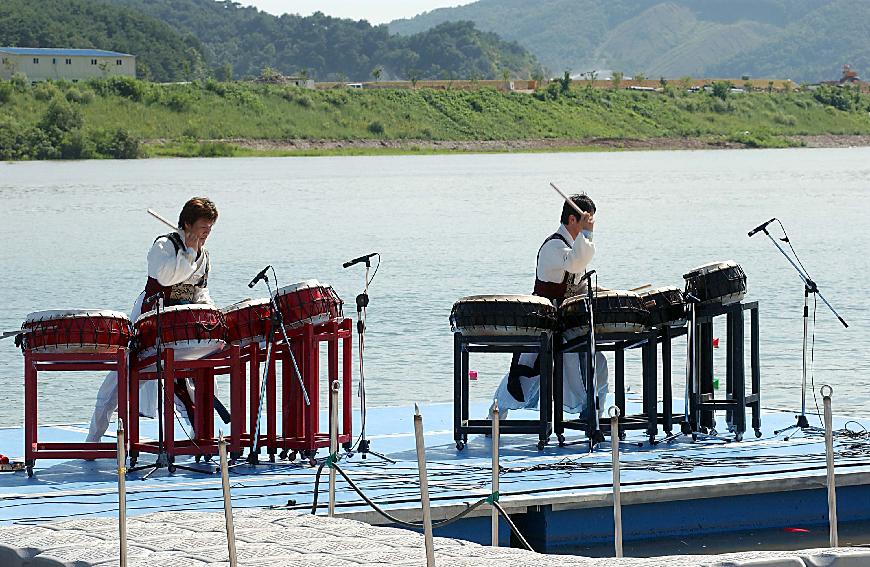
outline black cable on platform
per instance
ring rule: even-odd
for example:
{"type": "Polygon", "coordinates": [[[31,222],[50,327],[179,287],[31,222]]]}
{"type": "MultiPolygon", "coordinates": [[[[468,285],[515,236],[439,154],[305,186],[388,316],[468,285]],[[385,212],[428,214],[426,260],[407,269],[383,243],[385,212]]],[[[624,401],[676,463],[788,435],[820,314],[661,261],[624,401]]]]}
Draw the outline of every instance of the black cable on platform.
{"type": "MultiPolygon", "coordinates": [[[[424,528],[423,523],[407,522],[393,516],[381,508],[364,494],[364,493],[344,471],[333,461],[327,459],[318,468],[313,499],[312,515],[316,513],[318,500],[320,476],[324,467],[328,464],[337,471],[354,490],[373,510],[396,525],[412,529],[419,530],[424,528]]],[[[523,536],[504,509],[498,504],[499,494],[495,493],[487,497],[482,498],[467,507],[460,513],[450,518],[432,523],[432,529],[444,527],[458,521],[483,504],[490,504],[496,508],[509,525],[511,530],[527,550],[534,551],[523,536]]]]}

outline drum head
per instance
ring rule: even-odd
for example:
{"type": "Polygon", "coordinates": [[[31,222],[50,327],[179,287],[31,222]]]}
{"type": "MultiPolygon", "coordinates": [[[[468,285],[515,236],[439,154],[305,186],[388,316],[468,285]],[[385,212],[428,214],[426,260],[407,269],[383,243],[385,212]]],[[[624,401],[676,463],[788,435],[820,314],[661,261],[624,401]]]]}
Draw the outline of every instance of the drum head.
{"type": "Polygon", "coordinates": [[[225,314],[231,313],[235,311],[252,307],[256,307],[269,304],[271,300],[268,298],[259,298],[257,299],[246,299],[230,305],[221,309],[221,312],[225,314]]]}
{"type": "MultiPolygon", "coordinates": [[[[215,306],[208,304],[183,304],[185,305],[180,305],[165,307],[160,310],[161,315],[174,312],[193,311],[218,311],[215,306]]],[[[157,316],[157,309],[152,310],[144,313],[137,318],[134,325],[138,325],[142,320],[157,316]]]]}
{"type": "Polygon", "coordinates": [[[120,312],[102,309],[69,309],[65,310],[49,310],[30,313],[25,317],[25,324],[41,321],[81,317],[100,317],[129,320],[128,315],[120,312]]]}
{"type": "Polygon", "coordinates": [[[325,287],[325,284],[321,284],[317,279],[309,279],[280,288],[274,292],[274,296],[280,296],[285,294],[307,289],[318,287],[325,287]]]}

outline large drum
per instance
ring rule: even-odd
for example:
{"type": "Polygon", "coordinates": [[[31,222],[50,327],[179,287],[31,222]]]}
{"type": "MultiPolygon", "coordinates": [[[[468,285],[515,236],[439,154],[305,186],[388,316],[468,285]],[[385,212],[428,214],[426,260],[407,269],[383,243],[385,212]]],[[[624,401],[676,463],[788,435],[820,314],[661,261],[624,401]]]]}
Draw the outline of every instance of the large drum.
{"type": "Polygon", "coordinates": [[[297,328],[307,324],[320,325],[343,316],[342,307],[343,303],[331,286],[319,283],[315,278],[281,288],[275,292],[275,298],[280,310],[285,327],[289,329],[297,328]]]}
{"type": "Polygon", "coordinates": [[[654,327],[670,326],[679,327],[686,324],[686,305],[683,293],[680,289],[674,286],[664,286],[645,291],[640,293],[641,300],[650,313],[650,325],[654,327]]]}
{"type": "MultiPolygon", "coordinates": [[[[609,290],[594,292],[593,301],[594,328],[596,335],[639,333],[649,330],[650,315],[639,294],[629,291],[609,290]]],[[[559,308],[560,325],[564,337],[569,340],[589,333],[588,297],[584,295],[568,298],[559,308]]]]}
{"type": "Polygon", "coordinates": [[[539,335],[543,332],[554,330],[557,322],[556,309],[548,299],[542,297],[529,295],[481,295],[462,298],[453,305],[450,320],[453,331],[468,336],[524,336],[539,335]]]}
{"type": "Polygon", "coordinates": [[[741,267],[733,261],[724,261],[722,262],[714,262],[695,268],[683,276],[686,282],[686,293],[691,294],[698,298],[702,304],[719,303],[725,305],[741,301],[745,296],[747,289],[747,278],[741,267]]]}
{"type": "Polygon", "coordinates": [[[21,344],[22,349],[35,352],[50,353],[116,352],[119,348],[128,346],[132,333],[131,321],[127,315],[114,311],[89,309],[39,311],[29,314],[22,325],[21,344]]]}
{"type": "Polygon", "coordinates": [[[227,327],[227,341],[234,344],[245,345],[255,342],[264,343],[269,329],[270,300],[267,298],[242,300],[221,310],[227,327]]]}
{"type": "MultiPolygon", "coordinates": [[[[221,312],[210,305],[202,304],[191,304],[166,307],[160,311],[160,325],[162,348],[173,348],[175,360],[194,360],[202,358],[224,349],[226,345],[226,326],[221,312]]],[[[144,359],[156,354],[157,324],[157,310],[152,310],[141,315],[134,324],[136,342],[139,359],[144,359]]]]}

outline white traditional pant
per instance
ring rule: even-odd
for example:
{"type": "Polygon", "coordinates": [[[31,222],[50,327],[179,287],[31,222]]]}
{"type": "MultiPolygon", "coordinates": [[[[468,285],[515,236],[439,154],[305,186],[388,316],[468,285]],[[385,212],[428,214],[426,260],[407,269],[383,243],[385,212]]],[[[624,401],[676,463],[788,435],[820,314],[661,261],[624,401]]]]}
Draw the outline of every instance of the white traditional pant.
{"type": "MultiPolygon", "coordinates": [[[[117,408],[117,373],[113,371],[108,373],[100,387],[96,399],[94,413],[92,417],[87,438],[87,442],[98,442],[107,429],[112,414],[117,408]]],[[[141,415],[152,418],[156,417],[157,401],[157,380],[149,380],[141,383],[139,389],[139,411],[141,415]]],[[[135,322],[141,314],[142,305],[145,295],[143,290],[137,298],[131,311],[130,320],[135,322]]],[[[180,402],[176,399],[175,404],[178,409],[180,402]]],[[[181,414],[186,416],[186,410],[181,414]]]]}
{"type": "MultiPolygon", "coordinates": [[[[583,372],[581,368],[581,361],[579,353],[568,353],[563,356],[563,410],[567,413],[579,414],[585,410],[587,398],[583,380],[583,372]]],[[[521,376],[519,378],[525,400],[524,402],[516,400],[508,391],[509,372],[503,378],[496,390],[494,397],[497,401],[500,412],[513,409],[536,409],[539,403],[540,393],[540,376],[527,377],[521,376]]],[[[596,352],[595,359],[595,376],[597,387],[597,395],[603,405],[608,389],[608,369],[606,357],[601,352],[596,352]]],[[[520,355],[519,364],[531,367],[535,364],[538,353],[524,353],[520,355]]]]}
{"type": "MultiPolygon", "coordinates": [[[[112,371],[107,374],[98,392],[94,411],[86,440],[88,442],[99,442],[107,430],[112,414],[118,407],[117,372],[112,371]]],[[[175,400],[175,410],[190,423],[185,406],[176,395],[175,400]]],[[[157,380],[149,380],[140,384],[140,398],[146,386],[155,392],[157,388],[157,380]]],[[[131,416],[131,419],[137,419],[139,416],[131,416]]],[[[152,412],[156,416],[156,410],[152,412]]],[[[154,397],[156,405],[156,394],[154,397]]],[[[146,415],[141,410],[141,414],[146,415]]]]}

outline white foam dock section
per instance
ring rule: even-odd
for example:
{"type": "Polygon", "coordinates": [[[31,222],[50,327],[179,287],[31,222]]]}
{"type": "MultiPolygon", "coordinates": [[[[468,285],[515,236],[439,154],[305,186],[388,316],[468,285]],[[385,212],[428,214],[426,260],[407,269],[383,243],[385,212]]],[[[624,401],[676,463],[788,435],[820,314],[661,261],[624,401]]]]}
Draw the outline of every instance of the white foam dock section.
{"type": "MultiPolygon", "coordinates": [[[[353,520],[305,515],[298,512],[244,509],[234,513],[239,564],[243,567],[344,567],[425,566],[425,554],[422,534],[400,529],[373,526],[353,520]]],[[[711,556],[676,556],[672,557],[608,559],[544,555],[512,548],[493,548],[455,539],[435,538],[436,562],[453,567],[551,567],[555,564],[570,567],[651,567],[665,564],[674,567],[861,567],[870,565],[870,550],[855,548],[773,552],[753,552],[711,556]]],[[[110,567],[118,564],[117,519],[95,518],[30,525],[0,526],[0,567],[110,567]]],[[[128,519],[128,567],[222,567],[229,565],[223,513],[162,512],[128,519]]]]}

